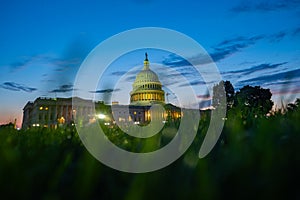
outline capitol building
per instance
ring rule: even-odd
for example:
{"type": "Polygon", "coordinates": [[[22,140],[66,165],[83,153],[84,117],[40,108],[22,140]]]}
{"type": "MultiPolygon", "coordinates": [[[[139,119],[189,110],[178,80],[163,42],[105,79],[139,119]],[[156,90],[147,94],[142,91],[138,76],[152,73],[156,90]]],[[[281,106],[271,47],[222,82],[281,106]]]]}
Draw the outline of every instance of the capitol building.
{"type": "Polygon", "coordinates": [[[130,93],[130,105],[120,105],[116,102],[112,102],[112,105],[108,105],[101,101],[94,102],[76,97],[80,104],[76,106],[72,105],[72,98],[38,98],[33,102],[28,102],[23,109],[23,119],[22,128],[42,127],[47,128],[53,128],[70,126],[74,126],[76,116],[85,116],[77,122],[81,124],[93,123],[104,118],[107,125],[113,125],[119,122],[141,124],[146,124],[155,118],[160,119],[165,123],[168,120],[178,120],[181,116],[181,109],[171,104],[165,104],[165,94],[157,74],[150,69],[150,65],[147,54],[146,52],[143,68],[136,76],[136,78],[132,86],[132,90],[130,93]],[[164,112],[160,114],[150,109],[154,104],[158,104],[164,107],[164,112]],[[90,106],[94,104],[96,113],[93,113],[93,108],[90,106]]]}

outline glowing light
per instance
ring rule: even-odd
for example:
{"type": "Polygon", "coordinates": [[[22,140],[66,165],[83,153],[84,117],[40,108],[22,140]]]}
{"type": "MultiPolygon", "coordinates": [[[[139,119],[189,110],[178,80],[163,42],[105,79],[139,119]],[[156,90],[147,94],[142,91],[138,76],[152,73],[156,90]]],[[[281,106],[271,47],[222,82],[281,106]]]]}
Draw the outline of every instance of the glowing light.
{"type": "Polygon", "coordinates": [[[105,119],[106,116],[103,114],[99,114],[96,116],[100,119],[105,119]]]}
{"type": "Polygon", "coordinates": [[[58,123],[60,124],[64,124],[65,123],[65,119],[66,118],[62,117],[58,119],[58,123]]]}
{"type": "Polygon", "coordinates": [[[42,106],[38,108],[40,109],[38,110],[43,110],[43,106],[42,106]]]}

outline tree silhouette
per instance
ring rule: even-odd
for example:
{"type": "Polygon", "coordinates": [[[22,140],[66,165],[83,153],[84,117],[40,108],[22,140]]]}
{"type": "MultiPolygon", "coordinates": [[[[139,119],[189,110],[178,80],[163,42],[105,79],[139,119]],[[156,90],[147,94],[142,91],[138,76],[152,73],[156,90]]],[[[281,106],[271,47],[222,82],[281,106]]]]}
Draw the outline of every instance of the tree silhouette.
{"type": "Polygon", "coordinates": [[[227,109],[232,108],[232,107],[234,103],[234,97],[235,93],[234,88],[230,81],[225,81],[224,84],[226,94],[227,102],[227,109]]]}
{"type": "Polygon", "coordinates": [[[239,108],[241,110],[242,116],[243,118],[254,117],[261,117],[266,115],[271,109],[273,105],[273,101],[271,100],[272,94],[269,89],[264,89],[259,86],[252,87],[252,86],[247,85],[240,89],[240,91],[236,93],[235,98],[235,107],[239,108]]]}
{"type": "Polygon", "coordinates": [[[226,95],[226,101],[227,109],[233,108],[232,107],[234,103],[234,97],[235,93],[234,88],[230,81],[220,81],[218,84],[213,87],[213,95],[212,104],[215,108],[221,105],[221,99],[224,99],[226,95]]]}
{"type": "Polygon", "coordinates": [[[224,81],[220,81],[217,85],[214,85],[213,90],[212,106],[215,108],[218,108],[222,106],[222,107],[226,105],[226,94],[225,90],[224,81]]]}

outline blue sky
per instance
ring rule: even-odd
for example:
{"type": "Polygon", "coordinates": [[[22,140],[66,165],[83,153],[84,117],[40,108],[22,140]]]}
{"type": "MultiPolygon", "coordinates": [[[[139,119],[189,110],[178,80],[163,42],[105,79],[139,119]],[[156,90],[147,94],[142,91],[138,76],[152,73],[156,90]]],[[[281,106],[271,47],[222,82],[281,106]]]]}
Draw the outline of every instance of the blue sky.
{"type": "MultiPolygon", "coordinates": [[[[282,98],[285,102],[289,102],[300,96],[300,0],[294,0],[287,1],[277,0],[269,1],[265,0],[253,1],[240,0],[226,1],[162,1],[158,0],[104,1],[28,1],[2,0],[0,8],[0,23],[1,29],[0,36],[0,95],[1,99],[0,110],[0,123],[6,123],[17,117],[19,125],[22,119],[22,109],[27,102],[41,96],[53,97],[58,96],[70,96],[75,75],[81,63],[91,50],[102,41],[120,32],[139,27],[162,27],[176,30],[189,36],[202,45],[215,61],[224,79],[231,81],[236,89],[248,84],[253,85],[259,85],[272,89],[274,102],[279,102],[282,98]]],[[[173,59],[165,55],[161,56],[157,53],[151,61],[171,66],[185,67],[184,61],[177,58],[173,59]]],[[[122,60],[124,68],[129,69],[133,65],[142,64],[143,56],[142,52],[137,52],[136,60],[122,60]]],[[[122,73],[113,73],[123,69],[113,68],[108,76],[118,78],[122,73]]],[[[111,89],[100,85],[99,90],[111,89]]]]}

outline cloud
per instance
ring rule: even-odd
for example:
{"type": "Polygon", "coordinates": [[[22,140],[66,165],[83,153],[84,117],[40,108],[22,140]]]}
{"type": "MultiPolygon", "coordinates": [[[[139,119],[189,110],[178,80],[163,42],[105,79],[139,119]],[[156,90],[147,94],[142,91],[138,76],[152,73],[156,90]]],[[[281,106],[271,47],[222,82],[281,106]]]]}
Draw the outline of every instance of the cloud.
{"type": "Polygon", "coordinates": [[[101,89],[103,90],[90,91],[90,93],[100,93],[98,94],[110,93],[120,91],[120,89],[101,89]]]}
{"type": "Polygon", "coordinates": [[[11,72],[16,71],[16,70],[24,68],[24,67],[30,63],[31,59],[29,58],[24,58],[21,60],[17,61],[10,64],[11,72]]]}
{"type": "MultiPolygon", "coordinates": [[[[261,35],[256,35],[258,36],[248,37],[243,37],[241,36],[230,39],[225,40],[213,47],[213,51],[209,54],[212,59],[213,60],[210,59],[208,55],[200,54],[189,58],[188,60],[189,60],[196,64],[206,64],[214,61],[217,62],[226,58],[242,50],[243,49],[255,44],[258,41],[266,37],[267,36],[261,35]]],[[[178,56],[174,54],[170,54],[170,56],[165,59],[162,63],[169,66],[176,67],[187,66],[192,65],[187,60],[178,56]]]]}
{"type": "Polygon", "coordinates": [[[55,71],[61,72],[67,70],[68,68],[77,67],[80,65],[81,61],[81,59],[79,58],[72,58],[63,60],[61,59],[57,59],[53,58],[52,60],[49,60],[51,64],[52,64],[57,67],[56,68],[55,71]]]}
{"type": "Polygon", "coordinates": [[[63,93],[73,91],[73,85],[71,84],[65,84],[60,86],[59,87],[59,88],[51,90],[51,91],[48,92],[50,93],[63,93]]]}
{"type": "Polygon", "coordinates": [[[224,72],[223,75],[230,74],[237,74],[242,75],[246,76],[244,75],[249,75],[256,72],[261,71],[263,71],[269,69],[275,69],[288,63],[289,62],[284,62],[280,63],[276,63],[274,64],[267,63],[261,64],[248,68],[234,71],[224,72]]]}
{"type": "Polygon", "coordinates": [[[133,82],[136,78],[136,76],[132,75],[131,76],[127,76],[125,79],[126,82],[133,82]]]}
{"type": "Polygon", "coordinates": [[[196,64],[206,64],[212,62],[218,62],[241,51],[246,48],[256,44],[260,40],[268,41],[272,43],[280,42],[283,39],[288,36],[295,36],[300,35],[300,27],[295,29],[291,30],[280,31],[276,33],[268,35],[263,35],[263,34],[250,37],[239,36],[229,39],[224,40],[212,47],[212,51],[209,53],[210,57],[205,54],[199,54],[186,59],[183,58],[175,54],[171,54],[163,60],[162,64],[176,68],[177,67],[187,66],[191,66],[191,63],[189,61],[196,64]]]}
{"type": "Polygon", "coordinates": [[[300,77],[300,69],[295,69],[288,71],[279,73],[268,75],[264,75],[257,77],[240,81],[241,84],[249,84],[262,85],[268,83],[275,83],[279,81],[290,80],[300,77]]]}
{"type": "Polygon", "coordinates": [[[263,35],[256,35],[258,36],[248,37],[243,37],[241,36],[220,42],[219,44],[212,48],[215,50],[210,54],[212,58],[215,62],[217,62],[229,56],[242,50],[243,49],[255,44],[258,41],[266,37],[263,35]]]}
{"type": "Polygon", "coordinates": [[[37,90],[37,88],[28,87],[28,86],[21,84],[20,84],[13,82],[4,82],[4,83],[0,85],[0,89],[1,88],[13,91],[17,91],[32,92],[37,90]]]}
{"type": "Polygon", "coordinates": [[[121,76],[127,73],[126,71],[115,71],[117,72],[112,72],[111,75],[117,76],[121,76]]]}
{"type": "Polygon", "coordinates": [[[248,41],[248,42],[250,41],[252,43],[256,41],[256,40],[261,38],[264,36],[256,36],[248,38],[241,36],[240,36],[233,38],[224,40],[217,45],[216,45],[217,47],[226,46],[238,43],[242,43],[241,42],[243,43],[248,41]]]}
{"type": "Polygon", "coordinates": [[[192,66],[191,62],[192,63],[196,65],[203,64],[205,64],[213,62],[212,58],[212,54],[211,53],[209,57],[209,54],[199,54],[192,57],[186,59],[181,57],[177,55],[170,54],[170,56],[169,56],[162,61],[162,64],[175,68],[179,67],[188,66],[192,66]]]}
{"type": "MultiPolygon", "coordinates": [[[[189,66],[192,64],[190,63],[185,59],[177,55],[172,53],[173,54],[171,54],[161,62],[164,63],[162,64],[173,67],[189,66]]],[[[192,57],[191,59],[193,59],[192,57]]]]}
{"type": "Polygon", "coordinates": [[[286,35],[287,37],[288,32],[282,31],[279,32],[269,36],[270,42],[274,42],[272,43],[276,42],[280,42],[286,35]]]}
{"type": "Polygon", "coordinates": [[[73,58],[65,59],[56,58],[52,56],[48,55],[41,54],[39,55],[29,56],[25,56],[19,60],[15,62],[14,62],[9,65],[11,72],[16,72],[16,71],[24,69],[31,66],[40,66],[38,67],[45,66],[52,66],[55,70],[56,71],[64,71],[68,68],[74,66],[76,66],[80,64],[81,60],[77,58],[73,58]]]}
{"type": "Polygon", "coordinates": [[[279,97],[286,102],[291,102],[295,100],[295,98],[299,97],[300,91],[300,82],[299,78],[298,80],[292,79],[294,80],[280,81],[279,81],[269,85],[263,85],[266,87],[270,88],[273,95],[279,97]]]}
{"type": "Polygon", "coordinates": [[[206,85],[206,82],[204,81],[198,80],[195,80],[191,81],[188,83],[182,84],[178,86],[180,87],[192,86],[199,85],[206,85]]]}
{"type": "Polygon", "coordinates": [[[299,27],[295,29],[294,29],[292,33],[293,36],[299,35],[300,33],[300,27],[299,27]]]}
{"type": "Polygon", "coordinates": [[[138,69],[136,69],[128,71],[117,71],[110,73],[110,75],[117,76],[123,76],[124,74],[129,75],[135,75],[141,71],[141,70],[140,66],[138,69]]]}
{"type": "Polygon", "coordinates": [[[10,64],[9,66],[11,70],[11,72],[15,72],[16,71],[21,70],[31,65],[38,64],[40,64],[46,61],[48,62],[49,57],[45,55],[35,55],[33,56],[24,56],[18,60],[10,64]]]}
{"type": "Polygon", "coordinates": [[[257,3],[253,3],[248,1],[244,1],[242,2],[238,5],[232,8],[231,7],[231,11],[236,13],[247,12],[264,12],[277,11],[281,11],[284,9],[295,9],[299,7],[300,5],[300,0],[280,0],[268,1],[264,0],[262,1],[257,3]]]}

